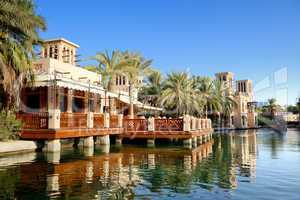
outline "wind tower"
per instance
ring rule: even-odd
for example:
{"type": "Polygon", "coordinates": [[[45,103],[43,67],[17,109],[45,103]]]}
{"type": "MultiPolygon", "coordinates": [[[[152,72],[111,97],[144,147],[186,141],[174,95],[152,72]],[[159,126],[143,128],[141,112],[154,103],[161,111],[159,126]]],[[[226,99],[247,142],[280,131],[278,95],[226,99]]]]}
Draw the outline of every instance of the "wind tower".
{"type": "Polygon", "coordinates": [[[215,75],[217,80],[218,80],[224,83],[224,85],[226,89],[226,94],[230,96],[233,95],[234,92],[233,87],[233,82],[234,74],[231,72],[219,72],[221,73],[216,73],[215,75]]]}

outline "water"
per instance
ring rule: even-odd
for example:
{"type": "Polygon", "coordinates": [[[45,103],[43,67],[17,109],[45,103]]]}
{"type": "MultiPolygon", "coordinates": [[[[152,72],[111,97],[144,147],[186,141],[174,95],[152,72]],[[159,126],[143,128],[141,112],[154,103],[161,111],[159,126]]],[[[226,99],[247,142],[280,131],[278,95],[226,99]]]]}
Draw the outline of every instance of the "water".
{"type": "Polygon", "coordinates": [[[0,199],[124,199],[261,199],[300,199],[300,131],[290,129],[287,134],[279,134],[267,129],[257,130],[252,130],[214,135],[214,140],[193,150],[183,149],[182,147],[162,146],[154,148],[146,148],[142,146],[135,146],[111,147],[109,154],[108,149],[98,146],[93,150],[66,148],[59,154],[29,153],[0,158],[0,199]]]}

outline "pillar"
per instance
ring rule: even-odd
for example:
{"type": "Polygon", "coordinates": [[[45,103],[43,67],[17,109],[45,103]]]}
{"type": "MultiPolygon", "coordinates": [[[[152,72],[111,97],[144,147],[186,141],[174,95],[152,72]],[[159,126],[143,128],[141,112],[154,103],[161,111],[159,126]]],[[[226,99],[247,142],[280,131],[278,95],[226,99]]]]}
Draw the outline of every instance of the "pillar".
{"type": "Polygon", "coordinates": [[[83,139],[83,143],[84,147],[93,147],[94,145],[94,141],[93,136],[88,136],[90,137],[86,137],[83,139]]]}
{"type": "Polygon", "coordinates": [[[61,113],[59,109],[49,109],[48,112],[49,112],[48,127],[50,129],[59,129],[60,127],[60,115],[61,113]]]}
{"type": "Polygon", "coordinates": [[[55,140],[51,140],[47,141],[47,152],[60,152],[61,148],[61,146],[60,139],[53,139],[55,140]]]}
{"type": "Polygon", "coordinates": [[[73,93],[73,90],[69,89],[68,88],[67,95],[67,111],[68,113],[72,113],[73,109],[72,106],[73,108],[73,95],[72,97],[73,93]]]}
{"type": "Polygon", "coordinates": [[[155,131],[155,118],[153,117],[149,117],[148,120],[148,131],[155,131]]]}
{"type": "Polygon", "coordinates": [[[92,112],[88,112],[87,115],[87,127],[89,128],[93,128],[94,126],[94,113],[92,112]]]}
{"type": "Polygon", "coordinates": [[[185,139],[183,142],[184,147],[187,148],[192,148],[192,140],[190,137],[189,139],[185,139]]]}
{"type": "Polygon", "coordinates": [[[195,135],[192,139],[192,146],[193,148],[197,147],[197,137],[195,135]]]}
{"type": "Polygon", "coordinates": [[[184,115],[183,120],[183,127],[184,131],[190,131],[191,129],[191,125],[190,127],[191,123],[190,121],[191,119],[189,115],[184,115]]]}
{"type": "Polygon", "coordinates": [[[205,129],[205,119],[201,119],[201,125],[202,129],[205,129]]]}
{"type": "Polygon", "coordinates": [[[202,137],[201,136],[197,136],[197,144],[200,145],[202,144],[202,137]]]}
{"type": "Polygon", "coordinates": [[[192,127],[191,128],[192,130],[196,130],[196,118],[194,117],[191,118],[192,122],[192,127]]]}
{"type": "Polygon", "coordinates": [[[84,156],[88,157],[92,157],[94,154],[94,146],[87,146],[89,147],[85,147],[83,150],[84,156]]]}
{"type": "Polygon", "coordinates": [[[110,140],[109,135],[104,135],[106,136],[98,136],[99,140],[99,143],[102,145],[110,145],[110,140]]]}
{"type": "Polygon", "coordinates": [[[48,163],[55,164],[59,164],[60,160],[61,153],[59,152],[61,151],[58,151],[54,152],[46,152],[46,159],[48,163]]]}
{"type": "Polygon", "coordinates": [[[118,114],[118,127],[121,128],[123,127],[123,114],[118,114]]]}
{"type": "Polygon", "coordinates": [[[110,126],[110,117],[109,113],[104,113],[104,128],[109,128],[110,126]]]}
{"type": "Polygon", "coordinates": [[[147,139],[147,146],[150,147],[154,147],[155,145],[155,139],[147,139]]]}

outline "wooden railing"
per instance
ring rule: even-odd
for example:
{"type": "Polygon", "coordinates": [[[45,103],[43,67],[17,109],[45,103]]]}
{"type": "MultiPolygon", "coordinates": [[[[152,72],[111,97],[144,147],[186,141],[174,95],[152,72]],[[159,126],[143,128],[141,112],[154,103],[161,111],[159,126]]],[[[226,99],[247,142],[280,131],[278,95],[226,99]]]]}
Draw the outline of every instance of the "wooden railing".
{"type": "Polygon", "coordinates": [[[109,124],[110,128],[117,128],[118,126],[118,116],[116,115],[110,115],[110,126],[109,124]]]}
{"type": "Polygon", "coordinates": [[[86,128],[87,126],[87,114],[85,113],[61,113],[60,124],[60,128],[86,128]]]}
{"type": "Polygon", "coordinates": [[[17,113],[16,116],[17,119],[21,120],[22,124],[22,128],[25,129],[48,129],[48,120],[49,116],[47,112],[42,112],[44,113],[17,113]]]}
{"type": "Polygon", "coordinates": [[[183,131],[183,119],[175,118],[177,119],[155,119],[154,123],[155,125],[155,131],[183,131]]]}
{"type": "Polygon", "coordinates": [[[148,129],[148,123],[147,119],[124,119],[123,122],[124,130],[125,132],[136,131],[147,131],[148,129]]]}
{"type": "Polygon", "coordinates": [[[94,128],[104,128],[104,115],[102,114],[94,114],[94,128]]]}

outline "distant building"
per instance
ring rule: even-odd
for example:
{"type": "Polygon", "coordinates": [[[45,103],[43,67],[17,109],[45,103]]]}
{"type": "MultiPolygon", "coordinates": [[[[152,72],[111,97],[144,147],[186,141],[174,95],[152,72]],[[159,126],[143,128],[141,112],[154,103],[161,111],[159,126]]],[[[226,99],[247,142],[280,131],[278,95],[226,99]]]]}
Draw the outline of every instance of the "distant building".
{"type": "Polygon", "coordinates": [[[255,111],[256,104],[253,100],[253,84],[251,80],[240,80],[234,81],[234,74],[231,72],[219,72],[221,73],[216,73],[216,79],[217,79],[223,82],[226,88],[226,95],[230,96],[234,99],[237,104],[229,119],[229,123],[228,123],[230,127],[241,128],[252,128],[257,126],[257,114],[255,111]],[[235,84],[236,88],[233,88],[235,84]]]}

